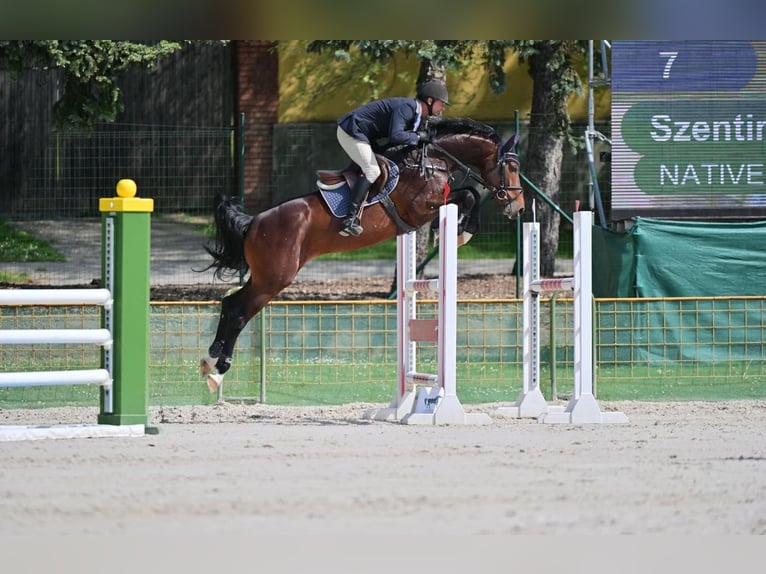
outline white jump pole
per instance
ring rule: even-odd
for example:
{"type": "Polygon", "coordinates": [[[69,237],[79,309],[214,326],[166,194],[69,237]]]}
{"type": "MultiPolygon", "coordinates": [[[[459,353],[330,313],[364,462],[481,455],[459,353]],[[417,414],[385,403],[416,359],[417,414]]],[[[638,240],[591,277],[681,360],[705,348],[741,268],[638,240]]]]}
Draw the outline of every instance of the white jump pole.
{"type": "Polygon", "coordinates": [[[574,278],[539,279],[539,223],[524,223],[523,276],[523,376],[522,389],[514,406],[498,408],[497,413],[505,416],[538,418],[541,422],[582,424],[589,423],[628,423],[627,416],[619,412],[601,412],[593,394],[594,359],[593,355],[592,286],[592,237],[593,215],[589,210],[574,213],[574,278]],[[540,389],[540,320],[539,298],[541,294],[557,291],[574,291],[574,373],[573,394],[566,407],[547,405],[540,389]]]}
{"type": "MultiPolygon", "coordinates": [[[[0,372],[0,387],[14,387],[51,386],[84,384],[101,386],[104,390],[104,412],[113,412],[113,374],[112,357],[114,340],[112,316],[114,303],[113,296],[113,285],[107,277],[107,288],[91,289],[6,289],[0,290],[0,306],[65,305],[83,305],[100,306],[104,308],[104,321],[105,327],[89,329],[0,329],[0,345],[71,344],[98,345],[104,348],[104,360],[101,368],[51,371],[0,372]]],[[[110,226],[105,230],[104,237],[108,254],[113,252],[114,235],[110,226]]],[[[113,265],[113,261],[107,261],[106,265],[110,270],[113,265]]],[[[0,433],[0,441],[7,440],[4,433],[0,433]]],[[[12,432],[10,436],[18,436],[12,432]]]]}
{"type": "Polygon", "coordinates": [[[34,371],[14,373],[0,373],[0,387],[19,387],[80,384],[92,384],[106,386],[112,386],[112,374],[106,369],[84,369],[82,370],[52,371],[34,371]]]}
{"type": "MultiPolygon", "coordinates": [[[[107,357],[111,357],[113,341],[111,322],[113,299],[111,284],[109,288],[89,289],[6,289],[0,290],[0,306],[17,305],[23,306],[34,305],[91,305],[105,307],[106,328],[96,329],[0,329],[0,345],[21,344],[95,344],[104,347],[107,357]]],[[[108,400],[106,406],[111,412],[112,407],[111,396],[112,377],[111,360],[107,359],[105,368],[61,371],[17,372],[0,373],[0,387],[15,387],[80,384],[95,384],[105,388],[108,400]]],[[[105,241],[113,242],[112,233],[107,233],[105,241]]]]}
{"type": "Polygon", "coordinates": [[[112,334],[109,329],[48,329],[44,330],[30,329],[6,329],[0,330],[0,344],[16,344],[20,345],[37,344],[92,344],[106,346],[112,344],[112,334]]]}
{"type": "Polygon", "coordinates": [[[112,292],[106,288],[98,289],[26,289],[0,290],[0,305],[33,305],[37,304],[54,305],[96,305],[108,307],[112,306],[112,292]]]}
{"type": "Polygon", "coordinates": [[[457,205],[444,205],[439,210],[440,233],[439,238],[439,279],[416,280],[416,232],[397,237],[397,390],[390,407],[369,412],[368,416],[377,420],[393,420],[408,424],[488,424],[492,420],[484,413],[466,413],[457,396],[456,381],[457,275],[457,205]],[[417,371],[417,341],[437,342],[437,374],[427,374],[417,371]],[[438,317],[436,321],[417,319],[417,292],[438,292],[438,317]]]}

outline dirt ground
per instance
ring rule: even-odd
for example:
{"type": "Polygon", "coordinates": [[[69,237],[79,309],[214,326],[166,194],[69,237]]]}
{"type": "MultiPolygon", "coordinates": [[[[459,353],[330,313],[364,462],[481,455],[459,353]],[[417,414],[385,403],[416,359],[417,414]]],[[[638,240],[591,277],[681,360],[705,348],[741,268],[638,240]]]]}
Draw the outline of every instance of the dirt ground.
{"type": "MultiPolygon", "coordinates": [[[[488,412],[493,422],[485,426],[414,426],[366,419],[365,413],[372,405],[297,407],[227,404],[207,406],[151,408],[150,418],[160,433],[132,438],[67,439],[0,443],[3,463],[0,467],[0,539],[12,536],[113,535],[196,536],[212,542],[233,535],[344,536],[362,532],[367,536],[399,535],[404,537],[523,534],[678,534],[683,535],[766,534],[766,400],[713,403],[601,403],[602,410],[620,410],[629,416],[629,423],[608,425],[548,425],[532,420],[506,419],[494,413],[498,405],[466,405],[467,412],[488,412]]],[[[96,409],[0,410],[0,424],[95,423],[96,409]]]]}
{"type": "MultiPolygon", "coordinates": [[[[355,278],[351,281],[347,280],[297,281],[280,293],[275,299],[292,301],[299,300],[352,300],[387,299],[395,285],[391,278],[355,278]]],[[[508,274],[476,274],[474,275],[461,275],[457,283],[458,297],[465,299],[516,298],[516,277],[508,274]]],[[[167,285],[151,287],[151,301],[218,301],[230,286],[201,284],[203,285],[167,285]]]]}
{"type": "MultiPolygon", "coordinates": [[[[507,535],[562,535],[553,542],[543,538],[533,554],[525,537],[524,554],[501,561],[502,572],[509,563],[532,565],[578,554],[582,549],[561,546],[571,534],[712,535],[766,534],[766,401],[734,401],[717,403],[600,402],[602,410],[620,410],[630,417],[625,425],[545,425],[532,420],[507,419],[493,413],[499,405],[466,405],[467,412],[488,412],[493,422],[486,426],[410,426],[370,420],[363,415],[375,405],[297,407],[227,404],[208,406],[151,408],[150,417],[160,434],[131,438],[71,439],[0,443],[0,538],[8,541],[99,537],[99,544],[87,546],[89,554],[101,548],[104,540],[142,539],[182,541],[167,568],[153,571],[174,571],[178,556],[199,549],[198,567],[210,556],[210,569],[223,566],[225,541],[244,537],[248,546],[265,536],[286,536],[293,540],[315,537],[404,537],[411,555],[434,565],[430,542],[454,538],[465,548],[468,534],[507,541],[507,535]]],[[[388,297],[391,279],[365,279],[352,281],[298,281],[278,297],[283,299],[334,300],[388,297]]],[[[96,409],[0,410],[0,424],[94,423],[96,409]]],[[[508,275],[460,276],[457,293],[462,298],[515,298],[515,278],[508,275]]],[[[312,563],[309,571],[343,572],[371,562],[388,572],[397,565],[390,548],[374,557],[342,551],[324,571],[312,563]],[[337,567],[343,559],[350,569],[337,567]]],[[[218,301],[226,287],[172,286],[152,289],[152,300],[218,301]]],[[[45,562],[46,557],[17,543],[7,548],[45,562]]],[[[260,549],[279,553],[284,564],[300,554],[269,547],[260,549]]],[[[620,554],[621,572],[631,567],[620,554]]]]}

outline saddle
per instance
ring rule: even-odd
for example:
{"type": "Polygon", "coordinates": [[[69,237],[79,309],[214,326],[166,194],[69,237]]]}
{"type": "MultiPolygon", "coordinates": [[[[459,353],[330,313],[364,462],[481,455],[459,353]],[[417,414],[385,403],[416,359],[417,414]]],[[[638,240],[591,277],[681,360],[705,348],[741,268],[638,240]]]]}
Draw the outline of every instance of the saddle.
{"type": "MultiPolygon", "coordinates": [[[[348,166],[339,170],[316,170],[317,180],[317,184],[320,189],[334,189],[346,183],[352,190],[356,181],[361,174],[361,170],[357,164],[353,163],[348,166]]],[[[381,170],[381,174],[372,187],[374,189],[382,189],[390,177],[392,168],[396,169],[395,163],[392,167],[392,163],[384,156],[376,153],[376,160],[381,170]]]]}
{"type": "MultiPolygon", "coordinates": [[[[334,215],[340,218],[348,216],[351,200],[350,191],[361,174],[360,168],[354,163],[341,170],[316,170],[317,179],[316,183],[318,191],[334,215]]],[[[371,187],[367,198],[365,202],[365,206],[379,202],[388,196],[398,183],[399,175],[399,169],[393,161],[381,155],[376,154],[376,158],[381,169],[381,174],[371,187]]]]}

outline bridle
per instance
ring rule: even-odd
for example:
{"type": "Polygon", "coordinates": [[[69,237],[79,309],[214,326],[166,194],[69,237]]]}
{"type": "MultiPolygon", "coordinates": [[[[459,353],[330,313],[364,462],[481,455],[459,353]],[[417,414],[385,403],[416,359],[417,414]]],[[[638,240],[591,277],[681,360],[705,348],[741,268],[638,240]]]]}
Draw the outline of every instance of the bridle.
{"type": "MultiPolygon", "coordinates": [[[[511,151],[515,146],[515,137],[504,144],[498,152],[495,168],[500,170],[500,186],[494,186],[488,183],[482,176],[461,160],[437,143],[433,141],[419,145],[416,158],[405,155],[402,161],[402,168],[417,170],[425,181],[433,178],[437,172],[443,172],[448,175],[444,193],[445,203],[450,190],[471,189],[475,195],[479,195],[474,187],[465,183],[470,179],[491,191],[498,203],[504,204],[506,208],[519,200],[523,201],[523,190],[521,186],[510,185],[506,178],[506,166],[511,162],[518,167],[520,163],[518,154],[511,151]],[[429,146],[433,148],[456,165],[458,170],[451,168],[445,160],[438,158],[447,165],[443,167],[434,163],[427,153],[429,146]],[[462,181],[456,184],[455,170],[463,173],[462,181]],[[517,192],[516,196],[512,196],[510,192],[517,192]]],[[[385,195],[379,199],[381,205],[395,223],[399,234],[415,231],[417,228],[404,221],[399,214],[392,197],[385,195]]]]}
{"type": "Polygon", "coordinates": [[[506,181],[506,173],[505,166],[510,163],[514,164],[518,168],[520,165],[520,160],[518,154],[511,152],[502,152],[502,149],[498,155],[497,166],[500,170],[500,187],[492,188],[495,198],[499,202],[515,202],[523,193],[523,189],[521,186],[509,185],[506,181]],[[515,197],[511,197],[510,192],[518,192],[515,197]]]}
{"type": "MultiPolygon", "coordinates": [[[[471,179],[491,191],[498,202],[505,203],[503,202],[512,203],[519,199],[522,195],[523,189],[521,186],[510,185],[506,179],[506,172],[505,168],[508,163],[513,163],[518,167],[520,163],[518,154],[508,151],[499,150],[496,163],[496,167],[500,172],[500,186],[496,187],[488,183],[481,175],[477,173],[458,158],[446,150],[437,143],[433,141],[424,145],[422,154],[423,160],[426,158],[426,146],[432,146],[459,166],[459,170],[463,175],[463,180],[457,185],[461,186],[465,185],[466,180],[471,179]],[[510,192],[518,192],[514,198],[510,192]]],[[[454,181],[454,176],[451,176],[449,180],[454,181]]]]}

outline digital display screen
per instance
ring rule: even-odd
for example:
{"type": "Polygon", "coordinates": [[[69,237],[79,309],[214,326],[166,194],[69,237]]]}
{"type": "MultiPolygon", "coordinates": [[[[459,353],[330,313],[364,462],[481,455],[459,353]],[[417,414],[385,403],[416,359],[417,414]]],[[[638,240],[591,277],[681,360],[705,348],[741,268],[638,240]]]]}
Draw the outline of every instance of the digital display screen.
{"type": "Polygon", "coordinates": [[[634,217],[721,219],[766,218],[766,42],[730,41],[613,41],[612,49],[612,221],[634,217]]]}

